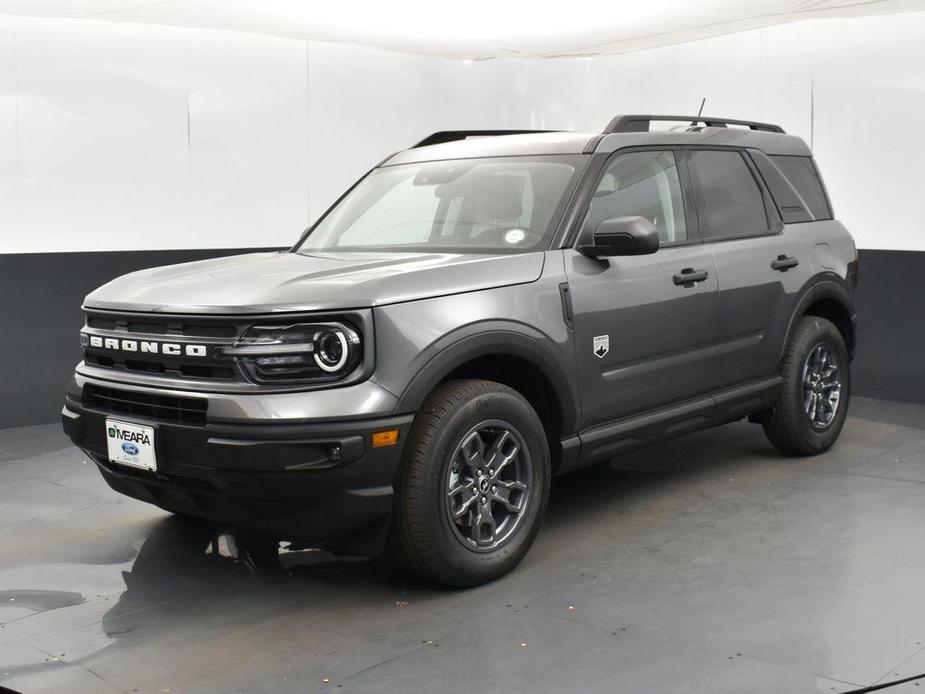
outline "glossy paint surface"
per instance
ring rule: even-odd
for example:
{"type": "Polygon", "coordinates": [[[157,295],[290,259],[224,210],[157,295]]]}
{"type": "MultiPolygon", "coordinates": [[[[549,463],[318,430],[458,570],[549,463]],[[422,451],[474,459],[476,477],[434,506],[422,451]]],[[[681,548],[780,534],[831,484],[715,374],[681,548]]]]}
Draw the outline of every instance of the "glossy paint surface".
{"type": "Polygon", "coordinates": [[[254,313],[356,308],[381,305],[531,282],[537,280],[543,268],[544,254],[540,252],[511,255],[413,253],[325,253],[315,254],[283,252],[245,255],[140,271],[113,281],[91,293],[86,300],[86,306],[141,311],[189,313],[254,313]]]}
{"type": "Polygon", "coordinates": [[[491,585],[455,592],[431,588],[379,564],[357,562],[319,565],[317,554],[291,547],[280,555],[280,538],[249,538],[236,530],[189,523],[109,491],[55,425],[0,431],[0,685],[25,693],[192,692],[471,692],[471,673],[477,668],[498,690],[549,692],[677,691],[694,692],[836,692],[925,672],[925,610],[921,598],[925,564],[915,546],[925,524],[921,493],[925,478],[925,407],[856,399],[842,439],[830,452],[815,458],[787,459],[773,451],[757,426],[742,423],[692,435],[622,457],[605,470],[587,470],[556,481],[546,522],[532,551],[516,571],[491,585]]]}
{"type": "MultiPolygon", "coordinates": [[[[372,380],[343,387],[313,390],[308,398],[304,392],[288,392],[266,393],[256,396],[244,393],[220,393],[210,392],[208,396],[210,417],[214,421],[250,422],[255,423],[274,421],[285,422],[363,419],[393,413],[397,398],[372,380]]],[[[125,374],[120,377],[118,383],[130,386],[134,391],[177,396],[190,396],[189,391],[164,389],[164,384],[143,375],[125,374]]],[[[110,385],[112,375],[105,370],[80,363],[69,387],[71,393],[78,393],[88,382],[103,386],[110,385]]]]}
{"type": "Polygon", "coordinates": [[[563,251],[575,315],[575,340],[578,370],[582,385],[583,429],[627,415],[690,399],[699,394],[716,389],[715,352],[717,337],[717,279],[712,250],[709,245],[694,244],[690,246],[662,249],[651,255],[590,259],[573,250],[563,251]],[[707,279],[694,285],[677,285],[672,277],[686,268],[708,271],[707,279]],[[595,336],[609,336],[609,351],[599,359],[593,352],[595,336]]]}
{"type": "Polygon", "coordinates": [[[771,375],[779,368],[781,350],[786,340],[791,318],[806,287],[816,274],[826,272],[818,260],[815,248],[816,234],[803,234],[799,228],[785,227],[781,233],[755,238],[726,241],[710,244],[716,261],[718,281],[718,306],[720,321],[717,343],[717,361],[716,385],[720,387],[771,375]],[[796,259],[799,264],[785,271],[776,271],[770,266],[779,255],[796,259]]]}
{"type": "MultiPolygon", "coordinates": [[[[559,378],[564,384],[564,396],[571,401],[563,404],[577,409],[580,399],[578,383],[574,378],[575,360],[572,334],[564,321],[559,286],[565,280],[560,251],[547,252],[541,276],[537,281],[493,289],[396,304],[375,309],[377,367],[372,379],[387,390],[400,396],[406,394],[411,383],[430,365],[440,367],[439,378],[445,376],[448,363],[448,349],[466,346],[472,340],[485,340],[479,344],[492,345],[494,353],[514,353],[518,344],[526,341],[532,349],[530,354],[546,362],[548,378],[559,378]]],[[[479,355],[472,353],[466,359],[479,355]]]]}

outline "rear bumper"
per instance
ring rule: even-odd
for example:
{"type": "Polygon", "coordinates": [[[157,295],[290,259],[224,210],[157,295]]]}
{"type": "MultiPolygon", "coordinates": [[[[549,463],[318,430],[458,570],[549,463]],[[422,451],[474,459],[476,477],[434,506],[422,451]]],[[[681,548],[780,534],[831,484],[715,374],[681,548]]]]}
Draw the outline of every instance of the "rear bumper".
{"type": "Polygon", "coordinates": [[[93,460],[106,482],[118,492],[173,511],[307,541],[361,553],[376,553],[384,540],[392,504],[392,484],[413,415],[333,422],[297,422],[209,421],[197,427],[135,416],[129,420],[154,427],[158,471],[150,472],[108,462],[104,420],[108,415],[124,421],[127,417],[87,405],[80,396],[81,389],[72,383],[61,414],[65,434],[93,460]],[[387,429],[399,429],[398,444],[386,447],[372,448],[371,433],[387,429]]]}

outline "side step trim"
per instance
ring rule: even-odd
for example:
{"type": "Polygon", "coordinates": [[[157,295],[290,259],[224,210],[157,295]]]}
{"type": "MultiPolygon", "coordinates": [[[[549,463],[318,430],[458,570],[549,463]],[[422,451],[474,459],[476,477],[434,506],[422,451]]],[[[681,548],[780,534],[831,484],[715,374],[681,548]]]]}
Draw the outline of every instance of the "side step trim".
{"type": "Polygon", "coordinates": [[[579,432],[580,453],[563,458],[559,473],[568,472],[608,460],[621,452],[686,433],[738,420],[772,406],[782,379],[779,375],[726,389],[682,403],[603,424],[579,432]]]}

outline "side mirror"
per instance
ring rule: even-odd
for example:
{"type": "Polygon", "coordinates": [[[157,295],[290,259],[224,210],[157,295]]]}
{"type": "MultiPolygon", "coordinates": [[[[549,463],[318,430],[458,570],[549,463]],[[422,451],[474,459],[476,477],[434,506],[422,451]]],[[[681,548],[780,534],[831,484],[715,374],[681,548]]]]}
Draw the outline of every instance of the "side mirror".
{"type": "Polygon", "coordinates": [[[656,227],[645,218],[637,216],[611,218],[603,221],[597,226],[593,236],[594,245],[580,247],[580,251],[586,255],[596,257],[640,255],[655,253],[659,249],[660,243],[656,227]]]}

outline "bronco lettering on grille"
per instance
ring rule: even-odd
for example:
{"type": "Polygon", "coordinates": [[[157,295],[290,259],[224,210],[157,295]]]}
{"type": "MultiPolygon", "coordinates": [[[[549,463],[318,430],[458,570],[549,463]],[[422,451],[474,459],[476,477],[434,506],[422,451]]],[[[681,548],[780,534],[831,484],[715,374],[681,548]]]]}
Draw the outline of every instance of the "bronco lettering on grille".
{"type": "Polygon", "coordinates": [[[130,353],[153,354],[161,354],[169,356],[207,357],[207,346],[198,344],[186,344],[130,339],[112,338],[93,335],[83,335],[86,341],[82,340],[84,345],[96,348],[130,353]]]}

